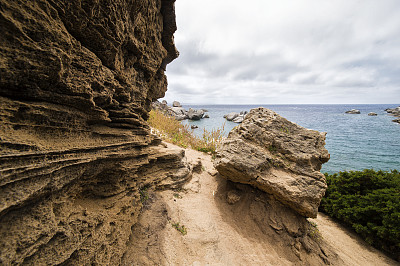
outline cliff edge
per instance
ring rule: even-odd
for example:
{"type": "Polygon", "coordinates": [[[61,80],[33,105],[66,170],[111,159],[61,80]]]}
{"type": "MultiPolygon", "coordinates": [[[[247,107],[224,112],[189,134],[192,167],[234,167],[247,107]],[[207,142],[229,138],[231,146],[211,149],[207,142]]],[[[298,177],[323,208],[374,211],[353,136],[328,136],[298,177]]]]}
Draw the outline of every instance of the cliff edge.
{"type": "Polygon", "coordinates": [[[160,140],[150,134],[146,121],[152,100],[163,96],[167,88],[167,81],[164,72],[166,65],[178,56],[173,39],[175,28],[174,0],[133,1],[45,0],[26,1],[22,0],[0,0],[0,7],[0,185],[0,264],[104,264],[115,265],[120,263],[131,233],[131,228],[137,221],[147,191],[169,187],[177,187],[192,176],[182,150],[163,146],[160,140]]]}

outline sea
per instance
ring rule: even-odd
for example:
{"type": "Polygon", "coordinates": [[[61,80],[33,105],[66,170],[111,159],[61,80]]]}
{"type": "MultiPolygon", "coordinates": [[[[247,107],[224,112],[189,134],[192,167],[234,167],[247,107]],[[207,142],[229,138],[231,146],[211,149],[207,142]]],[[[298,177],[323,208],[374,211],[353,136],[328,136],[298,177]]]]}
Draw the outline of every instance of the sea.
{"type": "Polygon", "coordinates": [[[326,139],[326,147],[330,154],[330,160],[322,166],[321,172],[330,174],[343,171],[370,169],[381,170],[390,170],[395,169],[400,170],[400,124],[392,122],[394,117],[387,114],[384,110],[387,108],[393,108],[399,106],[399,104],[362,104],[344,105],[340,104],[324,105],[309,105],[305,104],[291,105],[182,105],[186,109],[192,108],[197,109],[207,109],[210,117],[196,121],[186,120],[182,123],[199,126],[193,132],[200,137],[205,129],[209,130],[223,127],[225,136],[238,124],[230,122],[223,118],[224,115],[233,112],[249,111],[254,108],[261,107],[269,108],[287,119],[303,127],[323,132],[327,132],[326,139]],[[345,114],[345,110],[356,109],[360,110],[361,114],[345,114]],[[377,116],[368,116],[368,112],[374,112],[378,114],[377,116]]]}

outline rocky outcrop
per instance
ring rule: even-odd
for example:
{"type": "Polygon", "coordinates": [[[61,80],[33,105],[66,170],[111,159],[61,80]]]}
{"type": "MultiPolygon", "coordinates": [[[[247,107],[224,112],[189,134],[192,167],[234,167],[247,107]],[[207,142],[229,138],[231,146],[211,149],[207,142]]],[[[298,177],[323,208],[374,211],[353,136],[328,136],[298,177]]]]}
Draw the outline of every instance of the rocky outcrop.
{"type": "Polygon", "coordinates": [[[137,220],[147,190],[177,187],[191,176],[181,150],[165,148],[157,138],[151,135],[146,120],[153,100],[164,96],[167,84],[164,72],[167,64],[178,56],[173,40],[173,34],[176,29],[173,0],[131,1],[46,0],[24,1],[3,1],[0,5],[0,130],[0,264],[49,264],[85,265],[89,264],[118,265],[131,234],[131,228],[137,220]]]}
{"type": "Polygon", "coordinates": [[[242,123],[247,113],[247,111],[241,111],[240,113],[232,112],[226,115],[224,115],[224,117],[227,121],[231,121],[237,123],[242,123]]]}
{"type": "Polygon", "coordinates": [[[352,109],[345,112],[347,114],[358,114],[362,113],[358,110],[356,109],[352,109]]]}
{"type": "Polygon", "coordinates": [[[178,101],[174,101],[172,105],[174,107],[182,107],[182,106],[178,101]]]}
{"type": "Polygon", "coordinates": [[[389,108],[385,109],[386,112],[394,116],[399,116],[400,118],[400,105],[399,107],[393,108],[389,108]]]}
{"type": "Polygon", "coordinates": [[[217,151],[216,159],[214,163],[216,168],[222,177],[235,182],[252,185],[274,196],[278,200],[300,214],[307,217],[316,217],[320,201],[326,191],[326,181],[324,175],[320,173],[321,165],[330,159],[328,151],[324,148],[325,142],[325,133],[303,128],[289,121],[270,110],[265,108],[257,108],[250,111],[242,123],[231,131],[227,139],[223,141],[217,151]]]}
{"type": "Polygon", "coordinates": [[[367,116],[377,116],[377,113],[373,112],[371,112],[367,114],[369,115],[367,116]]]}
{"type": "MultiPolygon", "coordinates": [[[[389,108],[385,109],[386,112],[391,115],[396,117],[400,117],[400,105],[399,107],[393,108],[389,108]]],[[[392,121],[396,123],[400,123],[400,118],[399,118],[392,120],[392,121]]]]}
{"type": "Polygon", "coordinates": [[[158,102],[160,101],[156,101],[152,103],[152,108],[159,111],[168,116],[172,116],[173,117],[177,120],[179,121],[187,119],[192,120],[199,120],[203,118],[209,118],[209,114],[206,114],[207,110],[203,109],[197,109],[189,108],[189,110],[184,109],[180,104],[179,102],[174,101],[172,107],[168,106],[167,102],[163,103],[158,102]]]}

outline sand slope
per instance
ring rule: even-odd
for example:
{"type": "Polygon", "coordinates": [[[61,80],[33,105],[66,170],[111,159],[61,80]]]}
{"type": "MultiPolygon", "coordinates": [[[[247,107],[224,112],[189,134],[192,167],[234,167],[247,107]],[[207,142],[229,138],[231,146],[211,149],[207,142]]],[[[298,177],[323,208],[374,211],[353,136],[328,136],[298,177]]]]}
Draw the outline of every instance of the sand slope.
{"type": "MultiPolygon", "coordinates": [[[[324,264],[320,258],[312,255],[303,256],[294,254],[289,246],[282,242],[279,235],[269,233],[248,217],[248,205],[239,202],[234,205],[226,204],[226,198],[222,196],[226,181],[216,175],[210,156],[202,153],[187,149],[186,154],[189,162],[196,164],[200,159],[202,164],[200,173],[194,173],[192,180],[180,192],[168,191],[158,192],[151,195],[148,206],[142,215],[139,222],[133,229],[136,237],[129,242],[131,247],[126,254],[123,261],[123,265],[320,265],[324,264]],[[187,232],[185,236],[171,225],[179,222],[180,226],[184,225],[187,232]]],[[[332,260],[333,265],[400,265],[373,248],[368,246],[352,233],[346,230],[323,214],[319,214],[318,218],[314,219],[328,247],[325,251],[332,260]]]]}

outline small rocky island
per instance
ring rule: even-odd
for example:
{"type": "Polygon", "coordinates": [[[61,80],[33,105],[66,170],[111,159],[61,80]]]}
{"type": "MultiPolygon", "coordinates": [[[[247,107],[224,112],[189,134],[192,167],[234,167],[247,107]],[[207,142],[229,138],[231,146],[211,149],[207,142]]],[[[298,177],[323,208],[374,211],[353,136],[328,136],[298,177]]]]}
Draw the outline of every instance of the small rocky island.
{"type": "Polygon", "coordinates": [[[347,114],[360,114],[361,113],[360,110],[354,109],[352,109],[345,112],[347,114]]]}
{"type": "Polygon", "coordinates": [[[392,121],[400,124],[400,105],[399,107],[393,108],[388,108],[384,110],[389,114],[396,117],[399,117],[393,120],[392,121]]]}

